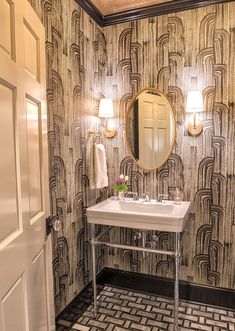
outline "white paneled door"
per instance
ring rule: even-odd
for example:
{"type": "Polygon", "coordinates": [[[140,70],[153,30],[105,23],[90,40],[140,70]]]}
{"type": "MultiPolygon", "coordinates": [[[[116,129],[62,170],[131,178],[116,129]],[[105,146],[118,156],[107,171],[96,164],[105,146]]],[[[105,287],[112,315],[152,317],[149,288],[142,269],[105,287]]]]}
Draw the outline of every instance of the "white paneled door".
{"type": "Polygon", "coordinates": [[[46,111],[45,52],[45,30],[27,0],[0,0],[0,149],[1,153],[0,168],[0,331],[54,331],[54,308],[53,310],[51,247],[50,238],[46,238],[45,220],[49,213],[48,180],[47,115],[46,111]]]}

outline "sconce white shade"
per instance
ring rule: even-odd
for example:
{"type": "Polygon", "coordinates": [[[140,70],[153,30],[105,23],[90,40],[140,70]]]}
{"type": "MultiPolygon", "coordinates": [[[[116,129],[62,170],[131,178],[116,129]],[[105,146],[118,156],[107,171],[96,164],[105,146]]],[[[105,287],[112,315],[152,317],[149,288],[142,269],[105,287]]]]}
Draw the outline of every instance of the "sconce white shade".
{"type": "Polygon", "coordinates": [[[198,112],[202,112],[204,108],[203,103],[203,99],[202,92],[200,91],[189,91],[187,97],[186,112],[190,112],[194,113],[198,112]]]}
{"type": "Polygon", "coordinates": [[[101,117],[112,117],[114,116],[113,107],[113,103],[111,99],[106,99],[106,98],[104,99],[100,99],[99,112],[98,116],[101,117]]]}

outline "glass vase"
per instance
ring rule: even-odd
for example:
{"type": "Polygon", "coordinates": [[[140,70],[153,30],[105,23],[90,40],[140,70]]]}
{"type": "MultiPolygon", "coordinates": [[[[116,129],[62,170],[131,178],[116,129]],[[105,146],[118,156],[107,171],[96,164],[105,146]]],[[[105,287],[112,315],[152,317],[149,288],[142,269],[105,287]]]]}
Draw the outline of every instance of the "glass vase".
{"type": "Polygon", "coordinates": [[[126,192],[122,191],[118,191],[117,194],[118,192],[117,197],[117,199],[120,200],[124,200],[124,193],[126,192]]]}

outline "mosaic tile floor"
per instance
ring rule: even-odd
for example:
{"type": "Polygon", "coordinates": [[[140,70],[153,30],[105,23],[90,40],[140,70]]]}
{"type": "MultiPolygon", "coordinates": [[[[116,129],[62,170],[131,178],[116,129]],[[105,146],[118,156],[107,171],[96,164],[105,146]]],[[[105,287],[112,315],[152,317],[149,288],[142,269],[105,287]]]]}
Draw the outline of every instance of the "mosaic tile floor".
{"type": "MultiPolygon", "coordinates": [[[[173,301],[169,299],[138,293],[132,291],[116,288],[109,286],[104,286],[100,292],[98,298],[98,315],[96,320],[93,319],[92,310],[92,305],[89,306],[75,322],[75,317],[79,310],[81,311],[81,302],[78,303],[79,307],[75,305],[70,307],[69,311],[57,322],[57,331],[95,331],[99,330],[114,331],[123,331],[127,330],[144,331],[173,331],[174,327],[173,323],[174,317],[173,301]]],[[[233,311],[214,308],[209,306],[190,303],[185,302],[181,302],[179,309],[179,319],[180,331],[196,330],[215,331],[235,331],[235,312],[233,311]]],[[[89,298],[91,295],[91,290],[88,294],[89,298]]]]}

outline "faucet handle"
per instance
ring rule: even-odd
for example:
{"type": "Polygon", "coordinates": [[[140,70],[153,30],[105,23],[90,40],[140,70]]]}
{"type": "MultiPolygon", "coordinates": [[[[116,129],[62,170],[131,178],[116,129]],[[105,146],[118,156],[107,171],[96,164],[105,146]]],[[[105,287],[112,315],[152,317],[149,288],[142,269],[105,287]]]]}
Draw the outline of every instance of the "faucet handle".
{"type": "Polygon", "coordinates": [[[161,202],[163,199],[168,200],[169,199],[169,195],[167,194],[158,194],[157,201],[161,202]]]}
{"type": "Polygon", "coordinates": [[[127,191],[125,193],[125,197],[129,195],[132,195],[133,196],[133,200],[138,200],[138,193],[137,192],[127,191]]]}
{"type": "Polygon", "coordinates": [[[143,196],[144,196],[146,202],[147,201],[151,201],[150,192],[145,192],[143,196]]]}

